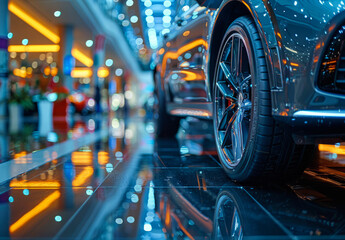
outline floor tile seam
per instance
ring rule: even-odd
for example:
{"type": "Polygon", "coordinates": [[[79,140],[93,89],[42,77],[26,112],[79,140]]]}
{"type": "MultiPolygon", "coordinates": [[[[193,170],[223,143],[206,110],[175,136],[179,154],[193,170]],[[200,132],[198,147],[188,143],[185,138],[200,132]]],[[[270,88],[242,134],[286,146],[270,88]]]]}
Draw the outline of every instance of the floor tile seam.
{"type": "Polygon", "coordinates": [[[248,195],[254,201],[273,221],[274,222],[286,233],[288,237],[293,240],[297,240],[298,238],[288,229],[277,219],[257,200],[244,188],[242,188],[248,195]]]}

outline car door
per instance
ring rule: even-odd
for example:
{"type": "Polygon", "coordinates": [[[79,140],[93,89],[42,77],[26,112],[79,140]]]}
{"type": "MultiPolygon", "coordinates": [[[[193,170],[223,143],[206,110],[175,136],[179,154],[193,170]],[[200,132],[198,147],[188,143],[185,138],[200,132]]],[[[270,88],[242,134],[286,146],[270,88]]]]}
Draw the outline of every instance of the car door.
{"type": "Polygon", "coordinates": [[[164,57],[166,67],[166,71],[164,79],[168,86],[167,90],[170,97],[170,101],[174,103],[197,102],[207,102],[207,92],[205,76],[206,59],[205,54],[208,46],[207,43],[207,38],[209,19],[208,12],[205,7],[201,7],[193,0],[180,0],[179,3],[174,25],[166,43],[168,47],[164,57]]]}

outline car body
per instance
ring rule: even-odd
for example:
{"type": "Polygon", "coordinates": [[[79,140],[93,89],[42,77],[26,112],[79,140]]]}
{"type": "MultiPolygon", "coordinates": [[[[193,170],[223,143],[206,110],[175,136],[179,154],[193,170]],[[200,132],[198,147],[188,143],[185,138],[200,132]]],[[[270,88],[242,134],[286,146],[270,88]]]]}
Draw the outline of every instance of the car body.
{"type": "Polygon", "coordinates": [[[324,1],[292,1],[274,0],[269,2],[260,0],[248,1],[223,1],[216,10],[201,7],[196,3],[190,6],[189,10],[177,17],[182,21],[181,27],[174,23],[173,29],[168,35],[164,44],[158,52],[156,62],[156,71],[160,73],[162,84],[168,100],[168,111],[174,115],[194,115],[208,118],[212,118],[212,103],[211,89],[214,71],[214,64],[222,35],[227,27],[238,15],[250,13],[255,22],[259,32],[269,66],[270,82],[272,101],[272,115],[277,118],[294,126],[301,126],[305,131],[305,125],[312,127],[315,132],[314,126],[322,127],[334,123],[342,123],[345,116],[345,95],[323,90],[317,84],[324,55],[329,49],[329,42],[345,21],[344,4],[341,0],[332,2],[324,1]]]}
{"type": "MultiPolygon", "coordinates": [[[[254,41],[251,36],[258,35],[259,47],[254,51],[263,51],[262,55],[267,66],[264,72],[267,76],[268,85],[270,114],[275,123],[289,129],[283,131],[290,133],[295,145],[312,145],[327,138],[331,141],[338,141],[345,136],[345,77],[345,34],[345,6],[343,1],[299,1],[277,0],[268,1],[256,0],[225,0],[223,1],[184,1],[183,5],[178,7],[176,19],[170,32],[165,38],[163,45],[157,52],[154,76],[157,91],[164,93],[164,110],[171,116],[180,117],[191,116],[212,119],[216,119],[214,106],[217,98],[215,90],[218,86],[219,69],[223,69],[220,61],[223,57],[227,35],[232,25],[245,22],[249,25],[254,25],[253,33],[247,37],[250,43],[254,41]]],[[[257,56],[253,50],[247,52],[248,60],[251,64],[250,77],[258,71],[253,69],[258,67],[257,56]]],[[[265,135],[272,135],[274,128],[258,131],[265,135]]],[[[249,88],[262,88],[256,82],[249,88]]],[[[247,138],[242,142],[251,140],[256,133],[247,138]]],[[[256,110],[251,110],[250,114],[259,115],[256,110]]],[[[242,157],[246,147],[242,143],[242,157]]],[[[237,152],[233,149],[233,154],[237,160],[237,152]]],[[[228,51],[234,51],[230,46],[228,51]]],[[[271,127],[272,122],[266,123],[271,127]]],[[[224,152],[221,148],[218,153],[224,152]]],[[[217,122],[222,123],[223,119],[217,122]]]]}

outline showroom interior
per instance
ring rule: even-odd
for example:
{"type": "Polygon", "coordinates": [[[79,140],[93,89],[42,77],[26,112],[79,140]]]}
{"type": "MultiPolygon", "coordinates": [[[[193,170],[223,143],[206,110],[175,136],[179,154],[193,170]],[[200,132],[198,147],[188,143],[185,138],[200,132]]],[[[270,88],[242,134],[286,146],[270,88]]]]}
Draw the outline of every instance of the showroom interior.
{"type": "MultiPolygon", "coordinates": [[[[0,0],[0,239],[263,239],[345,239],[345,141],[315,143],[315,155],[296,183],[243,183],[231,180],[219,161],[212,120],[188,116],[180,120],[176,137],[157,137],[155,84],[154,79],[157,55],[162,55],[165,51],[162,44],[180,20],[177,16],[178,11],[188,12],[196,1],[182,0],[0,0]]],[[[197,5],[193,11],[206,11],[211,17],[218,11],[197,5]]],[[[195,56],[196,62],[205,53],[200,50],[195,56]]],[[[199,77],[198,73],[188,73],[186,78],[199,77]]],[[[194,35],[186,30],[182,36],[194,35]]],[[[190,13],[194,20],[199,14],[190,13]]]]}

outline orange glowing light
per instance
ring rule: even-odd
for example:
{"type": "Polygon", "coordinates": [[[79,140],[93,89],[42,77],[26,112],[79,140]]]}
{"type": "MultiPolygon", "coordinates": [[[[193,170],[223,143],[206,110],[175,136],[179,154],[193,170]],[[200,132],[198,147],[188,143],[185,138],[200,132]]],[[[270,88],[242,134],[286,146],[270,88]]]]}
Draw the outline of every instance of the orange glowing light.
{"type": "Polygon", "coordinates": [[[109,159],[109,155],[108,152],[100,151],[98,154],[98,162],[100,165],[104,165],[108,163],[109,159]]]}
{"type": "Polygon", "coordinates": [[[92,69],[88,68],[74,68],[71,73],[71,77],[74,78],[88,78],[92,77],[93,73],[92,69]]]}
{"type": "Polygon", "coordinates": [[[58,190],[56,191],[55,191],[38,204],[38,205],[24,215],[18,220],[10,226],[9,231],[12,233],[19,229],[33,218],[42,212],[50,207],[61,195],[61,194],[58,190]]]}
{"type": "Polygon", "coordinates": [[[75,165],[91,165],[92,163],[92,152],[73,152],[72,155],[72,163],[75,165]]]}
{"type": "Polygon", "coordinates": [[[49,76],[51,72],[51,70],[49,66],[48,65],[45,69],[44,67],[44,71],[43,71],[46,76],[49,76]]]}
{"type": "Polygon", "coordinates": [[[166,67],[166,63],[168,59],[176,59],[182,54],[200,45],[201,45],[205,46],[206,50],[208,48],[208,44],[205,40],[200,38],[201,39],[197,39],[185,45],[180,48],[175,52],[171,51],[166,52],[166,53],[163,58],[162,63],[162,67],[161,76],[163,77],[165,73],[166,67]]]}
{"type": "Polygon", "coordinates": [[[13,75],[18,76],[16,77],[26,78],[26,73],[27,75],[26,70],[16,68],[16,69],[13,70],[13,75]]]}
{"type": "Polygon", "coordinates": [[[77,49],[73,48],[71,53],[73,57],[83,64],[88,67],[92,67],[93,65],[93,60],[77,49]]]}
{"type": "Polygon", "coordinates": [[[186,36],[184,37],[189,36],[190,32],[191,31],[185,31],[184,33],[183,31],[183,36],[186,36]]]}
{"type": "Polygon", "coordinates": [[[178,216],[174,213],[172,212],[171,214],[172,216],[175,220],[182,231],[189,239],[194,240],[193,236],[191,235],[181,222],[181,221],[178,216]]]}
{"type": "Polygon", "coordinates": [[[89,178],[92,176],[94,171],[92,167],[90,166],[86,166],[88,167],[85,167],[83,171],[73,180],[72,185],[72,186],[77,187],[78,187],[84,184],[87,180],[89,178]]]}
{"type": "Polygon", "coordinates": [[[100,78],[104,78],[108,77],[110,73],[108,69],[109,68],[104,67],[100,67],[97,72],[97,76],[100,78]]]}
{"type": "Polygon", "coordinates": [[[320,49],[321,45],[319,42],[316,46],[316,50],[320,49]]]}
{"type": "Polygon", "coordinates": [[[51,74],[52,76],[56,76],[58,73],[58,68],[52,68],[51,70],[51,74]]]}
{"type": "Polygon", "coordinates": [[[164,50],[166,49],[162,48],[157,52],[161,55],[166,51],[164,50]]]}
{"type": "Polygon", "coordinates": [[[181,73],[186,75],[183,79],[186,81],[193,81],[198,80],[197,78],[197,74],[196,74],[193,72],[188,71],[184,70],[179,71],[181,72],[181,73]]]}
{"type": "Polygon", "coordinates": [[[22,9],[12,2],[11,1],[8,5],[8,8],[10,12],[11,12],[39,32],[50,40],[56,44],[60,42],[60,37],[55,33],[51,30],[49,29],[33,17],[31,16],[22,9]]]}
{"type": "Polygon", "coordinates": [[[335,60],[331,61],[323,62],[322,65],[328,65],[338,63],[336,62],[338,61],[335,60]]]}
{"type": "Polygon", "coordinates": [[[28,181],[30,182],[24,181],[12,180],[10,184],[10,187],[17,188],[48,188],[46,189],[53,188],[58,188],[62,185],[59,182],[55,181],[28,181]]]}
{"type": "Polygon", "coordinates": [[[290,65],[296,67],[300,66],[298,65],[300,64],[294,63],[291,62],[290,65]]]}
{"type": "Polygon", "coordinates": [[[34,52],[59,52],[60,48],[60,46],[58,45],[25,45],[27,46],[21,45],[11,45],[9,46],[8,47],[8,52],[29,52],[27,53],[34,52]]]}
{"type": "Polygon", "coordinates": [[[326,144],[320,144],[318,145],[319,151],[334,153],[341,155],[345,155],[345,146],[341,145],[342,146],[338,146],[326,144]]]}

